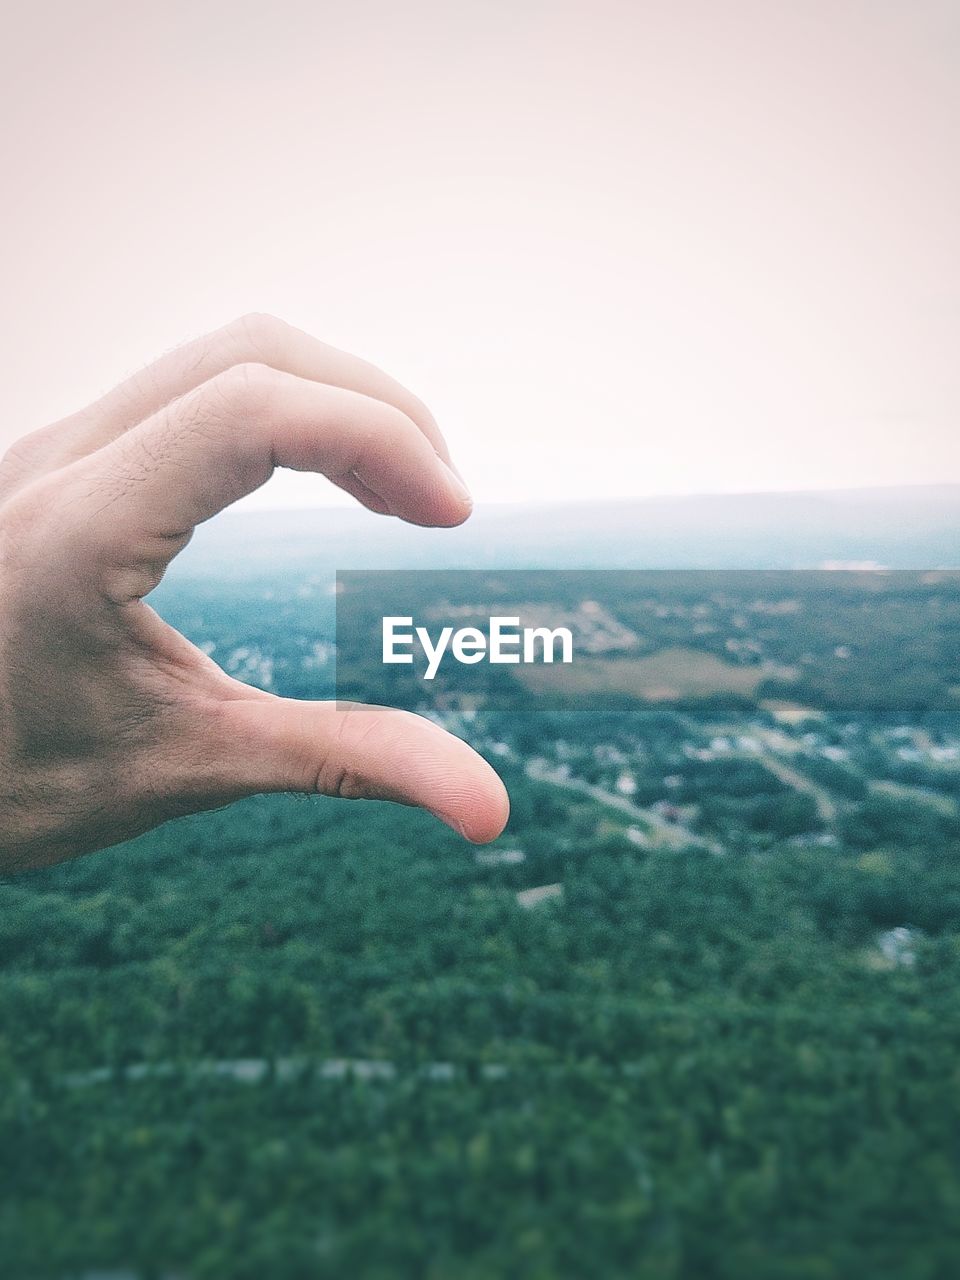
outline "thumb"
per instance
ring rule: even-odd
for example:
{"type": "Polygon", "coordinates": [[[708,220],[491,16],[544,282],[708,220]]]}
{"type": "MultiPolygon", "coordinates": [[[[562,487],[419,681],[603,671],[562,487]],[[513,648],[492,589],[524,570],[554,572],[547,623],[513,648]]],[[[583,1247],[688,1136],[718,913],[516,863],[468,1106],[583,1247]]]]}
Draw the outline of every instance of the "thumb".
{"type": "Polygon", "coordinates": [[[388,800],[425,809],[469,840],[480,844],[493,840],[503,831],[509,812],[509,799],[501,779],[487,762],[464,742],[423,717],[397,709],[346,702],[310,702],[265,695],[223,703],[225,741],[231,763],[228,787],[241,793],[303,791],[344,797],[388,800]]]}

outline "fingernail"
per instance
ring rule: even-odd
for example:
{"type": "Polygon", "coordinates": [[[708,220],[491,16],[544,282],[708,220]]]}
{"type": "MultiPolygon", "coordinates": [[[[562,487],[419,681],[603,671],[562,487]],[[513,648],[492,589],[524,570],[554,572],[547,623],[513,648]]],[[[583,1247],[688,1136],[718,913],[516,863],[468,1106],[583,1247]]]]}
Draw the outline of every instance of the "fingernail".
{"type": "Polygon", "coordinates": [[[465,505],[473,506],[473,499],[464,482],[452,468],[438,455],[438,462],[447,479],[450,488],[465,505]]]}

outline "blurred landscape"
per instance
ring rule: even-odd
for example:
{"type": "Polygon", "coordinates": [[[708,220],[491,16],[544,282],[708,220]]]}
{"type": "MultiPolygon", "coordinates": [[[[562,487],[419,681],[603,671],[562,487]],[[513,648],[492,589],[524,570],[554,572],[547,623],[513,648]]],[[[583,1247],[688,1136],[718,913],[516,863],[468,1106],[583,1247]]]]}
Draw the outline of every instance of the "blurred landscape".
{"type": "Polygon", "coordinates": [[[123,847],[0,883],[0,1265],[13,1278],[382,1277],[691,1280],[944,1280],[960,1273],[960,486],[938,488],[732,497],[482,511],[462,530],[425,532],[344,510],[230,515],[199,531],[152,603],[237,678],[291,697],[380,697],[431,716],[481,749],[506,779],[513,807],[507,831],[489,847],[471,848],[427,816],[392,806],[266,796],[168,825],[123,847]],[[493,609],[573,628],[580,658],[571,668],[445,669],[429,690],[346,653],[342,635],[401,600],[423,618],[478,620],[493,609]],[[355,575],[355,589],[337,598],[333,570],[395,569],[393,575],[355,575]]]}
{"type": "Polygon", "coordinates": [[[199,530],[168,576],[170,586],[191,576],[247,577],[259,571],[269,575],[293,569],[480,568],[818,568],[827,563],[876,562],[894,568],[929,568],[960,565],[960,485],[949,485],[820,492],[669,497],[556,505],[495,505],[478,509],[465,525],[455,530],[422,530],[351,508],[225,513],[199,530]]]}

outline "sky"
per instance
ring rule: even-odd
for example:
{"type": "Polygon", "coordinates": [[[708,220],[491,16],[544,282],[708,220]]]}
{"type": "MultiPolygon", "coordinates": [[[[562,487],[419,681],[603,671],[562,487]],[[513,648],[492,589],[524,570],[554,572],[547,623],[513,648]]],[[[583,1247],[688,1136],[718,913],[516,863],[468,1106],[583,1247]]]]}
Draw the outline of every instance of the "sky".
{"type": "MultiPolygon", "coordinates": [[[[15,0],[5,6],[0,58],[0,338],[5,356],[0,395],[0,444],[74,410],[168,348],[250,310],[270,311],[391,371],[433,408],[479,503],[960,481],[960,6],[953,0],[500,0],[350,0],[174,0],[147,6],[112,0],[15,0]]],[[[282,474],[247,502],[264,507],[330,502],[335,491],[321,479],[282,474]]]]}

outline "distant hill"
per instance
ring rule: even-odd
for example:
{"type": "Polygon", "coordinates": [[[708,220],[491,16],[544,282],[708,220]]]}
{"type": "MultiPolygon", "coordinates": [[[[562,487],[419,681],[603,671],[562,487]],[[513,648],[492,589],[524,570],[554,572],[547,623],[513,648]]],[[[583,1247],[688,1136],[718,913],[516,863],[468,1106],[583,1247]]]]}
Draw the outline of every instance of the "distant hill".
{"type": "Polygon", "coordinates": [[[328,574],[332,569],[433,567],[618,568],[810,568],[832,563],[873,563],[894,568],[960,567],[960,485],[836,491],[679,497],[550,505],[494,505],[480,508],[466,525],[456,530],[422,530],[360,510],[337,508],[267,512],[227,512],[201,528],[171,571],[171,577],[247,578],[291,572],[328,574]]]}

